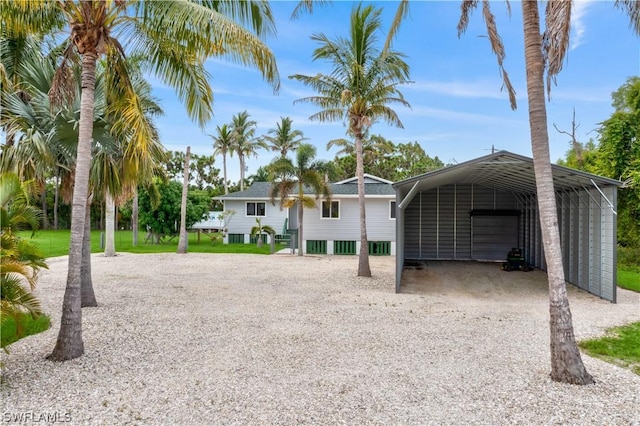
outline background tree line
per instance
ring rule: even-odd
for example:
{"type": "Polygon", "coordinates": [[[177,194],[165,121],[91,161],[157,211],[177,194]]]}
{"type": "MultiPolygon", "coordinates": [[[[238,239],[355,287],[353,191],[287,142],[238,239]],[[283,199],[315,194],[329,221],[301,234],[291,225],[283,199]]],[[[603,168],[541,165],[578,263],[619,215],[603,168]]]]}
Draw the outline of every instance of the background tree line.
{"type": "Polygon", "coordinates": [[[597,138],[584,143],[578,142],[573,136],[571,142],[572,147],[568,150],[564,159],[559,160],[558,164],[623,181],[625,186],[618,191],[618,207],[617,211],[618,239],[619,244],[624,247],[640,248],[640,77],[633,75],[619,89],[612,93],[613,114],[601,123],[601,127],[597,129],[597,138]]]}

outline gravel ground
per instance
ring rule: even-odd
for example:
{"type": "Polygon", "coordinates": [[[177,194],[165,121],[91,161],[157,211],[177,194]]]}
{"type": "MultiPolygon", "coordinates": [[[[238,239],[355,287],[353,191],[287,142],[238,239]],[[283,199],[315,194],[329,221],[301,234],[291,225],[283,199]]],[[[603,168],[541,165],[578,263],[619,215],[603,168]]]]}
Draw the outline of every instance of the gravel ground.
{"type": "MultiPolygon", "coordinates": [[[[357,257],[323,256],[167,254],[139,255],[125,253],[111,259],[95,254],[92,265],[94,286],[100,307],[83,309],[85,356],[58,364],[43,359],[55,346],[67,269],[67,257],[50,259],[50,270],[42,272],[37,292],[53,321],[53,329],[11,345],[11,355],[3,355],[4,379],[1,389],[3,416],[0,423],[15,420],[56,420],[85,425],[342,424],[420,425],[511,424],[640,425],[640,377],[626,370],[584,355],[584,362],[598,384],[581,387],[556,383],[549,380],[548,306],[545,292],[539,286],[518,284],[521,278],[540,280],[541,272],[503,274],[507,288],[492,295],[439,285],[437,291],[394,294],[394,257],[371,257],[373,279],[356,278],[357,257]]],[[[570,298],[578,339],[601,334],[606,327],[640,320],[640,296],[620,289],[618,304],[611,304],[571,287],[570,298]]],[[[461,275],[466,281],[489,282],[480,271],[461,275]]]]}

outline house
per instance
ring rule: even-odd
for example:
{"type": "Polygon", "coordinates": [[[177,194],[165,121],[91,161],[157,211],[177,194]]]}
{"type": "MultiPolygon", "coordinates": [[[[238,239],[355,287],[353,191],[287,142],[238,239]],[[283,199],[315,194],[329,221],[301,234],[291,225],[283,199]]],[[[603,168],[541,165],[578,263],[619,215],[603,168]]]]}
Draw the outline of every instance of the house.
{"type": "Polygon", "coordinates": [[[224,220],[221,219],[222,211],[209,211],[207,217],[207,218],[192,225],[191,229],[197,231],[212,232],[216,232],[224,230],[224,220]]]}
{"type": "MultiPolygon", "coordinates": [[[[305,209],[303,217],[303,253],[328,254],[358,254],[360,247],[360,229],[358,200],[357,177],[330,184],[332,196],[329,201],[319,198],[314,209],[305,209]]],[[[214,198],[223,201],[225,210],[235,209],[236,213],[229,221],[225,243],[251,243],[250,229],[256,225],[256,219],[260,219],[262,225],[269,225],[279,234],[276,238],[283,238],[287,234],[294,234],[298,228],[297,219],[297,205],[281,211],[278,198],[273,206],[270,197],[271,184],[267,182],[256,182],[247,189],[214,198]]],[[[390,181],[365,173],[365,193],[367,228],[370,255],[395,255],[396,246],[395,215],[396,215],[395,192],[390,181]]],[[[309,197],[316,195],[308,192],[309,197]]]]}
{"type": "MultiPolygon", "coordinates": [[[[504,151],[489,155],[421,175],[393,184],[398,202],[397,221],[396,291],[399,291],[405,261],[424,260],[466,260],[503,261],[511,248],[516,247],[523,249],[526,262],[533,267],[546,270],[538,213],[536,183],[532,158],[504,151]]],[[[616,301],[616,216],[617,188],[622,185],[619,181],[552,164],[565,277],[568,282],[611,302],[616,301]]]]}

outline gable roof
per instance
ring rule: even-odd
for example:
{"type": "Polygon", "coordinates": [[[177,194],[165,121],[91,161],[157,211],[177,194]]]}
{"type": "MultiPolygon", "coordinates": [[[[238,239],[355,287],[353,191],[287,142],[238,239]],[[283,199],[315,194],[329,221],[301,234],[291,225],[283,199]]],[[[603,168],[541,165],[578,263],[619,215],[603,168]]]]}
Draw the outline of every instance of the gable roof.
{"type": "MultiPolygon", "coordinates": [[[[402,190],[425,191],[443,185],[455,183],[478,184],[505,191],[526,194],[536,194],[536,185],[532,158],[504,151],[500,151],[479,158],[410,178],[393,184],[393,188],[402,190]]],[[[612,179],[565,167],[552,163],[553,180],[556,191],[589,188],[596,186],[621,186],[622,182],[612,179]]]]}
{"type": "MultiPolygon", "coordinates": [[[[235,192],[220,196],[214,197],[215,200],[253,200],[270,199],[270,194],[271,182],[254,182],[251,186],[242,191],[235,192]]],[[[390,181],[370,175],[367,175],[374,180],[380,181],[377,183],[367,183],[365,186],[365,195],[368,196],[391,198],[395,198],[395,192],[390,181]]],[[[348,198],[358,195],[357,180],[348,179],[340,182],[329,184],[331,192],[333,198],[339,198],[343,197],[348,198]]],[[[313,194],[310,188],[304,187],[305,194],[313,194]]]]}

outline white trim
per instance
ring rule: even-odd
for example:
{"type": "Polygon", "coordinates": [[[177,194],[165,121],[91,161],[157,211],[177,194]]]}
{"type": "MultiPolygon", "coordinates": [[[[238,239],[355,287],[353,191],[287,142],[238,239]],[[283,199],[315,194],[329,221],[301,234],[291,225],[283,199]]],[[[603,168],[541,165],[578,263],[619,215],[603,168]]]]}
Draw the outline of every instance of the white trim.
{"type": "Polygon", "coordinates": [[[266,213],[267,209],[267,203],[262,201],[245,201],[245,210],[244,208],[245,217],[253,217],[262,218],[267,217],[266,213]],[[256,213],[257,211],[257,204],[261,203],[264,204],[264,215],[260,215],[256,214],[252,215],[247,214],[247,205],[250,203],[256,204],[255,209],[256,213]]]}
{"type": "MultiPolygon", "coordinates": [[[[331,199],[333,200],[323,200],[321,201],[320,212],[320,219],[323,220],[340,220],[341,212],[341,205],[340,200],[335,200],[331,199]],[[324,217],[323,214],[324,213],[323,204],[324,202],[333,203],[338,203],[338,217],[324,217]]],[[[330,204],[329,212],[330,216],[333,211],[332,206],[332,204],[330,204]]]]}
{"type": "Polygon", "coordinates": [[[395,221],[397,217],[397,212],[398,209],[396,200],[389,200],[389,212],[388,210],[389,216],[389,220],[391,220],[395,221]],[[395,215],[396,217],[391,217],[392,207],[391,208],[392,203],[396,203],[395,215]]]}
{"type": "MultiPolygon", "coordinates": [[[[365,194],[365,198],[368,199],[395,199],[395,194],[384,195],[370,194],[365,194]]],[[[351,199],[358,198],[358,194],[332,194],[330,199],[351,199]]]]}
{"type": "MultiPolygon", "coordinates": [[[[393,182],[379,177],[371,174],[365,173],[363,177],[378,181],[378,182],[388,184],[393,184],[393,182]]],[[[333,183],[335,184],[342,184],[357,181],[357,176],[356,176],[337,182],[333,183]]]]}

